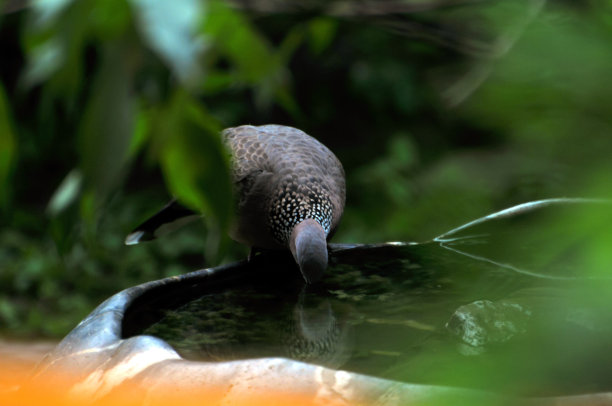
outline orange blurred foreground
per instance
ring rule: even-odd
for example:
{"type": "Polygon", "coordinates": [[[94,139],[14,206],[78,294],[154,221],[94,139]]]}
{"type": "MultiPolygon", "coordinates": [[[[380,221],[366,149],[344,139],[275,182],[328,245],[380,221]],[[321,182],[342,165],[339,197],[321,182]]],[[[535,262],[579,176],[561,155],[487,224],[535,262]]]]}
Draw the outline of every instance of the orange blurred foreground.
{"type": "MultiPolygon", "coordinates": [[[[33,367],[32,363],[9,361],[0,365],[0,405],[5,406],[61,406],[80,406],[89,404],[97,406],[122,406],[146,404],[152,406],[170,405],[174,406],[207,405],[217,405],[224,402],[227,391],[212,387],[184,387],[178,388],[168,385],[162,385],[154,391],[155,396],[147,392],[141,383],[133,384],[126,382],[121,384],[104,396],[97,399],[89,395],[80,394],[74,387],[79,383],[69,374],[58,374],[42,382],[30,379],[33,367]]],[[[321,405],[321,399],[315,399],[311,396],[302,396],[288,393],[282,390],[290,390],[290,388],[280,388],[278,392],[257,391],[250,387],[248,393],[242,398],[232,395],[231,405],[244,406],[297,405],[295,406],[321,405]]]]}

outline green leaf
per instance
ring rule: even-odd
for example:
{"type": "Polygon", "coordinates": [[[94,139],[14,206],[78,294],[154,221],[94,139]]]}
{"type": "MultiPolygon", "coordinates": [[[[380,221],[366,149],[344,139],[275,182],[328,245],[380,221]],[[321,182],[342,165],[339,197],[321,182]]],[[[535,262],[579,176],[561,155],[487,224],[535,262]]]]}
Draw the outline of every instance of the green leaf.
{"type": "Polygon", "coordinates": [[[20,83],[27,88],[49,81],[49,85],[44,88],[44,93],[51,93],[53,97],[75,103],[83,84],[83,74],[85,62],[84,54],[87,47],[98,42],[121,39],[130,25],[130,10],[123,0],[77,0],[40,0],[33,3],[31,16],[23,36],[28,62],[20,83]]]}
{"type": "Polygon", "coordinates": [[[131,10],[128,3],[123,0],[109,0],[99,1],[94,1],[94,6],[90,13],[91,22],[89,27],[94,36],[103,40],[117,38],[125,34],[126,30],[131,26],[132,20],[131,10]]]}
{"type": "Polygon", "coordinates": [[[146,42],[170,67],[173,71],[184,84],[191,84],[200,79],[202,72],[199,58],[204,50],[205,41],[204,37],[198,30],[205,13],[203,2],[195,0],[130,0],[136,15],[140,31],[146,42]]]}
{"type": "Polygon", "coordinates": [[[311,51],[314,55],[319,55],[329,48],[334,39],[338,24],[337,21],[324,17],[320,17],[312,20],[309,24],[309,29],[308,44],[311,51]]]}
{"type": "MultiPolygon", "coordinates": [[[[5,189],[8,178],[14,164],[17,148],[17,141],[11,123],[11,116],[3,87],[0,85],[0,189],[5,189]]],[[[4,197],[3,193],[0,197],[4,197]]]]}
{"type": "Polygon", "coordinates": [[[220,52],[230,60],[235,68],[238,75],[238,79],[250,84],[258,83],[276,69],[278,62],[273,53],[271,48],[264,38],[257,32],[243,15],[232,9],[224,1],[210,1],[209,6],[210,10],[203,26],[203,32],[213,39],[220,52]]]}
{"type": "Polygon", "coordinates": [[[160,117],[159,129],[162,143],[160,158],[166,182],[172,194],[185,204],[207,215],[221,231],[227,230],[232,212],[231,207],[232,195],[229,164],[229,155],[222,142],[218,124],[198,103],[183,93],[178,93],[172,100],[170,106],[160,117]]]}
{"type": "Polygon", "coordinates": [[[129,48],[117,44],[109,46],[104,55],[102,66],[95,80],[92,92],[92,96],[87,106],[80,130],[79,146],[81,159],[81,168],[83,172],[86,188],[95,190],[97,199],[102,199],[117,183],[128,160],[134,119],[134,100],[130,90],[132,86],[132,77],[129,66],[127,66],[129,48]]]}
{"type": "Polygon", "coordinates": [[[34,85],[44,81],[55,73],[61,68],[65,61],[65,51],[64,44],[56,38],[51,38],[33,47],[30,51],[28,56],[29,60],[28,65],[25,71],[23,80],[26,86],[34,85]]]}
{"type": "Polygon", "coordinates": [[[297,118],[302,118],[297,104],[290,93],[291,77],[290,72],[287,66],[294,52],[304,40],[305,27],[301,25],[296,27],[289,32],[276,50],[269,42],[258,32],[244,15],[228,6],[226,2],[213,0],[209,3],[209,11],[202,29],[214,46],[212,55],[218,54],[229,62],[231,75],[230,80],[226,81],[227,77],[216,74],[211,78],[207,78],[204,89],[217,89],[222,85],[227,86],[245,85],[253,88],[255,104],[262,110],[268,108],[273,101],[297,118]]]}
{"type": "Polygon", "coordinates": [[[75,169],[75,170],[70,171],[56,190],[53,195],[48,205],[47,210],[50,215],[55,216],[63,211],[75,201],[79,196],[82,183],[82,176],[81,172],[75,169]]]}
{"type": "MultiPolygon", "coordinates": [[[[73,0],[56,0],[46,1],[40,0],[33,3],[31,18],[23,36],[25,48],[27,50],[28,62],[22,80],[26,87],[36,85],[45,81],[62,70],[68,73],[63,76],[62,81],[68,80],[72,88],[78,87],[80,75],[80,66],[76,65],[80,61],[81,49],[87,24],[87,16],[91,11],[85,2],[74,3],[73,0]]],[[[65,82],[58,86],[66,93],[67,83],[65,82]]]]}
{"type": "Polygon", "coordinates": [[[149,138],[150,132],[150,119],[149,115],[147,111],[142,110],[137,113],[133,136],[131,138],[131,142],[129,148],[129,156],[134,157],[144,146],[147,142],[149,138]]]}
{"type": "Polygon", "coordinates": [[[63,11],[70,6],[70,4],[75,0],[36,0],[32,2],[32,8],[35,17],[34,24],[38,27],[46,27],[55,23],[63,11]]]}

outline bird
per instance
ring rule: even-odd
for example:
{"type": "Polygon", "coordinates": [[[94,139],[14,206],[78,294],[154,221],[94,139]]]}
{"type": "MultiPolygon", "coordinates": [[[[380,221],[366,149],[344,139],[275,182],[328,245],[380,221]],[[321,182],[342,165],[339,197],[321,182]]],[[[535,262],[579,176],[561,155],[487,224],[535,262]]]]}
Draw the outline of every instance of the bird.
{"type": "MultiPolygon", "coordinates": [[[[299,129],[282,125],[269,124],[260,126],[246,125],[224,129],[221,133],[224,143],[231,153],[231,168],[235,199],[236,216],[228,234],[232,239],[251,248],[251,252],[260,249],[272,250],[289,249],[306,283],[314,283],[321,278],[328,265],[328,253],[327,242],[333,235],[338,226],[344,210],[346,195],[345,173],[341,162],[325,145],[299,129]]],[[[184,207],[177,200],[172,200],[162,210],[139,226],[126,237],[125,244],[130,245],[156,238],[165,225],[191,219],[196,213],[184,207]]]]}

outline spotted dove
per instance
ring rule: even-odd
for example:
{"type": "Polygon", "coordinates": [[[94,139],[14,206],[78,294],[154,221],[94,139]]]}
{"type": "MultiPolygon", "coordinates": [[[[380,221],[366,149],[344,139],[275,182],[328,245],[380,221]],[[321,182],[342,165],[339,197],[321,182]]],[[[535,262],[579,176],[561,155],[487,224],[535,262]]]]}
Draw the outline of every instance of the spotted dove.
{"type": "MultiPolygon", "coordinates": [[[[288,126],[274,125],[253,126],[245,125],[223,130],[223,138],[232,155],[232,172],[237,202],[237,214],[235,223],[230,231],[230,236],[235,240],[252,248],[271,249],[290,249],[306,282],[311,283],[319,279],[326,268],[328,260],[327,239],[332,236],[342,216],[345,200],[345,178],[341,163],[327,147],[302,131],[288,126]]],[[[157,214],[137,228],[126,239],[126,244],[134,244],[154,238],[161,225],[195,214],[173,201],[157,214]]]]}

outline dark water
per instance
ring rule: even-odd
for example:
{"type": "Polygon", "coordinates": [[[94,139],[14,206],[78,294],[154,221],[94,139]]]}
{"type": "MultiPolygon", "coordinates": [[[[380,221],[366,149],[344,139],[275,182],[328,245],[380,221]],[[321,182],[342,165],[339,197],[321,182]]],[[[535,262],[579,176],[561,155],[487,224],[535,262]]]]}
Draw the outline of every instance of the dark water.
{"type": "Polygon", "coordinates": [[[176,309],[164,312],[164,317],[143,332],[165,339],[186,359],[213,361],[278,356],[401,381],[480,388],[514,394],[547,395],[585,393],[612,389],[612,290],[609,279],[585,276],[577,255],[570,254],[589,242],[583,238],[573,239],[560,250],[557,244],[550,245],[536,242],[547,237],[535,234],[528,226],[535,220],[524,216],[491,224],[473,226],[427,244],[359,248],[336,251],[324,279],[315,286],[305,287],[290,258],[269,260],[264,256],[254,261],[252,274],[225,287],[206,293],[176,309]]]}

